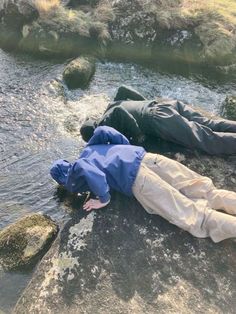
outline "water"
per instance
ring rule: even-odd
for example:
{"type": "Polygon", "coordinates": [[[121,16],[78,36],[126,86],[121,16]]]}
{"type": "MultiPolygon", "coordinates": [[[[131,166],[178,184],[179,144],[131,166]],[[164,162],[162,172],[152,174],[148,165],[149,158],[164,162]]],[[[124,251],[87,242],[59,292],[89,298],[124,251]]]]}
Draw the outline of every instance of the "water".
{"type": "MultiPolygon", "coordinates": [[[[131,85],[143,93],[146,97],[165,96],[191,103],[213,112],[217,113],[226,94],[234,93],[233,83],[218,83],[214,81],[208,81],[200,76],[183,76],[158,72],[138,65],[114,63],[98,63],[95,76],[88,89],[84,91],[79,90],[69,91],[64,86],[60,84],[61,74],[65,65],[61,62],[40,61],[27,56],[10,54],[0,50],[0,62],[1,66],[0,77],[0,167],[1,171],[0,182],[0,229],[8,225],[28,213],[35,212],[46,213],[60,224],[69,217],[70,206],[59,203],[55,196],[56,186],[49,176],[49,168],[53,160],[61,158],[72,160],[77,157],[83,143],[78,133],[79,126],[84,120],[88,116],[101,114],[114,94],[117,87],[122,84],[131,85]],[[71,119],[76,121],[76,129],[72,124],[72,132],[67,132],[71,119]]],[[[0,311],[9,312],[31,276],[31,271],[24,273],[0,273],[0,311]]]]}

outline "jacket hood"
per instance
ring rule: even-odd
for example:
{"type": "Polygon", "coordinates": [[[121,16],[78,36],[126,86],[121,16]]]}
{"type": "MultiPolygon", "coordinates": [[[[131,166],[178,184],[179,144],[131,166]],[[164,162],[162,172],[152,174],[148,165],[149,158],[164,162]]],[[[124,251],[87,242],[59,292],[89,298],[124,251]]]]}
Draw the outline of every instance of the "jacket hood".
{"type": "Polygon", "coordinates": [[[94,131],[96,127],[96,121],[91,119],[87,119],[89,120],[86,120],[83,124],[80,129],[80,132],[82,137],[85,142],[88,142],[93,135],[94,131]]]}
{"type": "Polygon", "coordinates": [[[58,160],[54,162],[53,165],[50,170],[50,173],[53,179],[59,184],[65,186],[67,178],[67,174],[70,166],[71,165],[68,161],[64,160],[58,160]]]}

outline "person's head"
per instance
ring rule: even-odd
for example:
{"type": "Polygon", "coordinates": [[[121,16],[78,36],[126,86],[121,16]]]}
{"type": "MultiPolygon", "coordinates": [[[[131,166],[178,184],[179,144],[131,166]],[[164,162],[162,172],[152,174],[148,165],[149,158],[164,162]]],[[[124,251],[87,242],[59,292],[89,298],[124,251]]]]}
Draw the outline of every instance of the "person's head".
{"type": "Polygon", "coordinates": [[[96,121],[91,119],[87,119],[82,125],[80,129],[80,132],[82,137],[85,142],[88,142],[93,135],[94,131],[96,127],[96,121]]]}
{"type": "Polygon", "coordinates": [[[68,161],[64,160],[61,159],[54,162],[50,170],[50,173],[53,179],[60,185],[65,186],[67,178],[67,174],[70,166],[70,164],[68,161]]]}

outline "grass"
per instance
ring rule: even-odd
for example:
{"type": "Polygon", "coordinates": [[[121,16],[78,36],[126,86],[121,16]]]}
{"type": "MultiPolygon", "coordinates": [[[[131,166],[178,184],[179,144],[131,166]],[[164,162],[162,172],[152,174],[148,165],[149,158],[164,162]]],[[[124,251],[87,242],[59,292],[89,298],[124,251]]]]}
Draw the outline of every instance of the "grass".
{"type": "MultiPolygon", "coordinates": [[[[200,59],[214,62],[221,59],[223,64],[236,48],[236,0],[137,0],[133,0],[133,4],[137,6],[139,11],[150,16],[154,16],[155,26],[161,32],[167,30],[190,30],[198,37],[202,44],[203,48],[199,55],[200,59]]],[[[83,36],[98,40],[102,45],[110,40],[109,25],[125,12],[120,11],[119,5],[113,5],[110,0],[89,1],[93,6],[86,6],[87,10],[84,10],[82,5],[73,10],[63,6],[60,0],[33,0],[40,16],[39,23],[43,22],[57,32],[58,28],[65,33],[77,33],[83,36]],[[97,5],[93,5],[96,1],[97,5]]]]}
{"type": "Polygon", "coordinates": [[[56,9],[58,9],[61,5],[61,4],[60,0],[34,0],[34,5],[37,10],[38,10],[40,16],[48,15],[56,9]]]}
{"type": "Polygon", "coordinates": [[[109,1],[110,0],[101,0],[99,4],[95,9],[93,13],[94,17],[96,20],[101,22],[108,23],[114,20],[115,18],[115,13],[109,1]]]}
{"type": "Polygon", "coordinates": [[[236,48],[236,0],[165,0],[142,0],[146,3],[143,6],[143,10],[150,13],[154,12],[158,26],[164,30],[193,29],[195,33],[203,44],[202,57],[212,61],[223,58],[222,61],[228,57],[236,48]]]}
{"type": "Polygon", "coordinates": [[[225,22],[225,25],[232,25],[236,26],[236,1],[234,0],[211,0],[207,1],[201,0],[183,0],[182,4],[181,4],[183,12],[185,12],[191,15],[199,11],[206,12],[210,12],[215,14],[219,16],[217,17],[223,21],[221,22],[225,22]]]}

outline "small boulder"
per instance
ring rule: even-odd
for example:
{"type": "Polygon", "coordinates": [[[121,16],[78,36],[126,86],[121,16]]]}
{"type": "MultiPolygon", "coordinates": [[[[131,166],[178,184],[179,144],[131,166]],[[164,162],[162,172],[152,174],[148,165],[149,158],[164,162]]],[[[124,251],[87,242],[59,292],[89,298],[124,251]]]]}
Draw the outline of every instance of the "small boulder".
{"type": "Polygon", "coordinates": [[[236,95],[230,95],[232,96],[227,96],[225,100],[222,105],[221,111],[224,118],[231,120],[235,120],[236,122],[236,95]]]}
{"type": "Polygon", "coordinates": [[[81,87],[82,88],[86,87],[90,81],[95,72],[95,61],[93,58],[85,57],[79,57],[74,60],[68,64],[64,70],[63,74],[63,78],[65,82],[69,89],[73,89],[81,87]]]}
{"type": "Polygon", "coordinates": [[[25,266],[33,263],[38,256],[42,254],[52,241],[55,237],[58,231],[57,225],[48,217],[44,215],[36,214],[31,214],[21,219],[15,223],[7,227],[0,232],[0,266],[6,270],[10,270],[25,266]]]}

